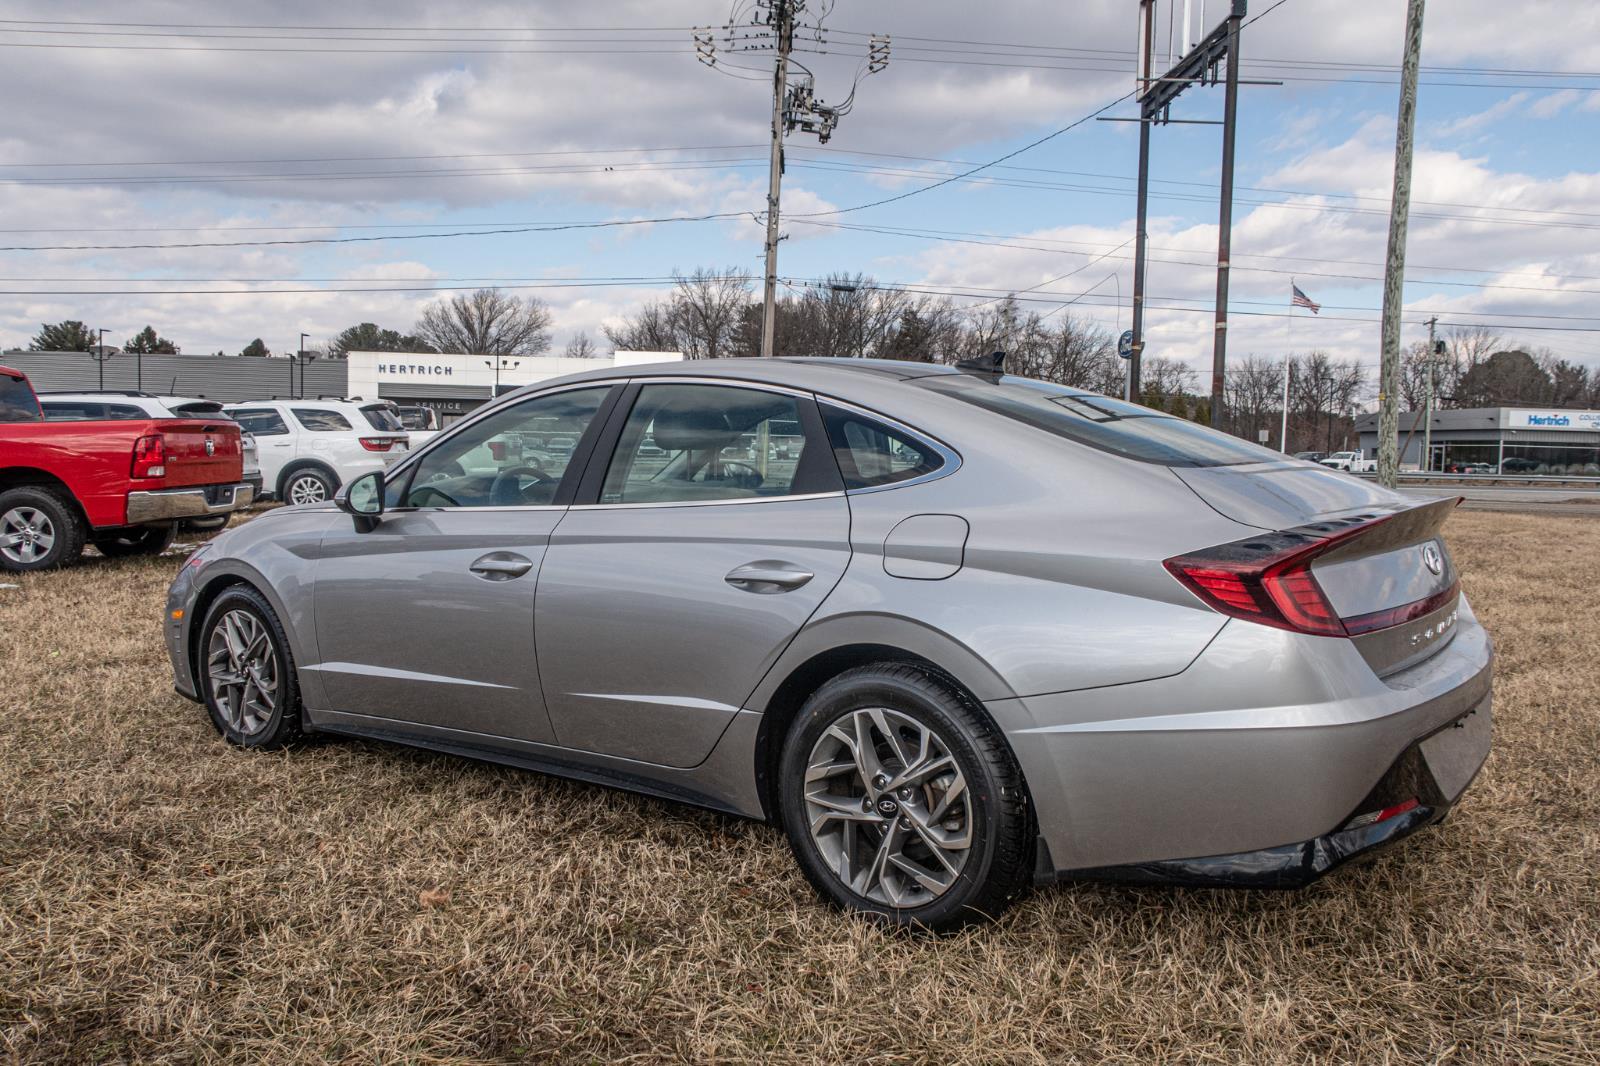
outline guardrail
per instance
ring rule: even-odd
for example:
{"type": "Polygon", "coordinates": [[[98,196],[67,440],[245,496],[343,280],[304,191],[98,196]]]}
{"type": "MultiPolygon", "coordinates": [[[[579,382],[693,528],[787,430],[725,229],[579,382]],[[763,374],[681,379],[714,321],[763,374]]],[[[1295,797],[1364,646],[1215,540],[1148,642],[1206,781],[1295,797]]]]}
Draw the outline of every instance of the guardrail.
{"type": "MultiPolygon", "coordinates": [[[[1400,471],[1397,475],[1401,481],[1419,484],[1434,482],[1444,484],[1497,485],[1533,487],[1580,487],[1589,488],[1600,487],[1600,476],[1545,475],[1523,474],[1451,474],[1438,472],[1400,471]]],[[[1352,476],[1376,480],[1376,472],[1361,472],[1352,476]]]]}

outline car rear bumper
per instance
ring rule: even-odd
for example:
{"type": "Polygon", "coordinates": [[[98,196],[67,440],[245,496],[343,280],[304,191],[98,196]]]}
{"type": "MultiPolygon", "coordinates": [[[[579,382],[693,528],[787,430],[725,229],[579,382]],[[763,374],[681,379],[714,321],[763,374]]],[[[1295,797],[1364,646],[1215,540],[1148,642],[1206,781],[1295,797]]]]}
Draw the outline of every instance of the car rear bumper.
{"type": "Polygon", "coordinates": [[[1422,663],[1380,679],[1349,640],[1308,636],[1232,621],[1186,671],[1167,679],[986,703],[1010,742],[1027,780],[1039,828],[1040,878],[1117,876],[1196,883],[1245,883],[1241,869],[1261,867],[1264,882],[1302,883],[1350,857],[1442,817],[1468,785],[1489,752],[1493,648],[1464,598],[1451,643],[1422,663]],[[1402,815],[1351,836],[1350,822],[1395,781],[1396,767],[1415,766],[1413,751],[1424,753],[1424,771],[1399,785],[1429,813],[1402,815]]]}
{"type": "Polygon", "coordinates": [[[1051,870],[1047,861],[1037,872],[1037,880],[1092,880],[1204,887],[1291,889],[1307,886],[1340,865],[1366,856],[1425,827],[1443,821],[1486,760],[1492,728],[1491,697],[1486,695],[1481,703],[1455,722],[1408,747],[1341,828],[1306,841],[1247,852],[1066,871],[1051,870]],[[1361,817],[1388,811],[1409,803],[1415,805],[1380,820],[1362,823],[1361,817]]]}
{"type": "Polygon", "coordinates": [[[228,513],[247,506],[254,500],[255,488],[247,483],[164,490],[129,492],[127,502],[127,524],[136,525],[228,513]]]}

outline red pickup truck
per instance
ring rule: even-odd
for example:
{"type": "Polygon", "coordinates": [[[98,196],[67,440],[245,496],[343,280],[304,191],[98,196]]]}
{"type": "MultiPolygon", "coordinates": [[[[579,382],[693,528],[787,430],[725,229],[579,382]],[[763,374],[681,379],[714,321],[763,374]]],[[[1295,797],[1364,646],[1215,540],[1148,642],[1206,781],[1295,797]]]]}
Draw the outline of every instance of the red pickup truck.
{"type": "Polygon", "coordinates": [[[0,570],[33,571],[75,562],[87,542],[112,557],[159,553],[169,546],[181,519],[228,513],[253,502],[253,487],[242,482],[243,462],[239,425],[231,420],[196,418],[45,422],[36,396],[23,373],[0,365],[0,570]]]}

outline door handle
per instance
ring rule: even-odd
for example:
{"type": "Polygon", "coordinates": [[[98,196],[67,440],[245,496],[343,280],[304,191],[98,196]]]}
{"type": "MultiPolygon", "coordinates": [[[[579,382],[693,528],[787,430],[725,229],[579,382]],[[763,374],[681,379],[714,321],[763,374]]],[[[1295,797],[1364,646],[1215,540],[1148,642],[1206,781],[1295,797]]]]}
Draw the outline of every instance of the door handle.
{"type": "Polygon", "coordinates": [[[815,573],[787,563],[774,561],[758,561],[738,567],[726,575],[725,580],[730,585],[743,591],[761,594],[772,594],[798,589],[813,579],[815,573]]]}
{"type": "Polygon", "coordinates": [[[473,562],[469,568],[473,573],[486,580],[495,581],[504,581],[525,575],[533,566],[533,562],[525,557],[511,552],[495,552],[483,556],[473,562]]]}

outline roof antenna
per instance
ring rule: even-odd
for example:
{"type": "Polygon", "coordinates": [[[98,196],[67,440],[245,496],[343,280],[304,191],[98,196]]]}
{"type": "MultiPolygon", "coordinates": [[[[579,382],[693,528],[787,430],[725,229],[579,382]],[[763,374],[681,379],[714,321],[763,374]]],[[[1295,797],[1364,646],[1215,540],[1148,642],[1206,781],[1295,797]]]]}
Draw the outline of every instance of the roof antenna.
{"type": "Polygon", "coordinates": [[[964,372],[986,375],[995,378],[1002,376],[1005,372],[1004,366],[1007,353],[1003,350],[996,350],[986,357],[960,361],[955,365],[957,369],[964,372]]]}

